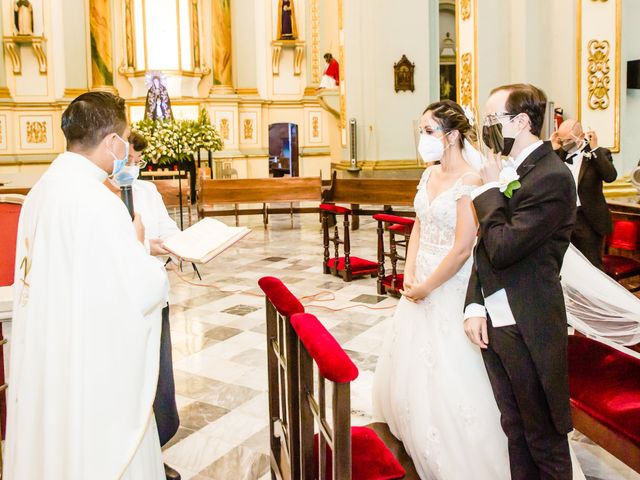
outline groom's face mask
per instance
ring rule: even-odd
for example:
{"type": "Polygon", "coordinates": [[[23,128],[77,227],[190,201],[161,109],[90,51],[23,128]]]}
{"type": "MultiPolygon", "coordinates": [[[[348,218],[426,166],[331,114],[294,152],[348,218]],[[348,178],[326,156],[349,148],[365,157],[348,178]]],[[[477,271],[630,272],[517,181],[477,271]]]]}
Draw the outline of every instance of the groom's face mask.
{"type": "Polygon", "coordinates": [[[508,156],[512,149],[516,139],[523,129],[518,130],[514,121],[518,115],[510,114],[505,112],[503,113],[487,115],[483,123],[483,131],[482,135],[483,141],[487,147],[491,149],[494,153],[508,156]]]}

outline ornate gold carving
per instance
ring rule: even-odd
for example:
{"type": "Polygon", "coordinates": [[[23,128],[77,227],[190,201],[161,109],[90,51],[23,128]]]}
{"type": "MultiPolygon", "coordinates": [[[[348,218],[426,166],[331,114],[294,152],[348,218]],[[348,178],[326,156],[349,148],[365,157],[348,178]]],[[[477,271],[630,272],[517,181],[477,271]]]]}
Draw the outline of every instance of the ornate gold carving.
{"type": "Polygon", "coordinates": [[[0,122],[0,145],[3,145],[4,143],[4,135],[3,126],[4,126],[3,122],[0,122]]]}
{"type": "Polygon", "coordinates": [[[318,116],[314,116],[313,118],[312,116],[312,137],[314,138],[318,138],[320,137],[319,124],[319,118],[318,116]]]}
{"type": "Polygon", "coordinates": [[[467,52],[461,56],[460,83],[460,103],[464,106],[471,106],[473,101],[473,97],[472,93],[473,89],[472,80],[472,62],[471,53],[467,52]]]}
{"type": "Polygon", "coordinates": [[[226,118],[222,118],[219,125],[220,127],[220,134],[224,140],[230,140],[230,129],[229,120],[226,118]]]}
{"type": "Polygon", "coordinates": [[[47,123],[44,121],[36,121],[32,122],[26,122],[27,143],[36,144],[40,144],[47,143],[47,123]]]}
{"type": "Polygon", "coordinates": [[[193,50],[193,61],[194,71],[198,72],[202,70],[200,47],[199,17],[198,0],[192,0],[191,5],[191,35],[193,50]]]}
{"type": "Polygon", "coordinates": [[[320,84],[320,23],[319,0],[311,0],[311,62],[312,84],[320,84]]]}
{"type": "Polygon", "coordinates": [[[469,19],[471,14],[471,0],[460,0],[460,11],[462,20],[464,21],[469,19]]]}
{"type": "Polygon", "coordinates": [[[246,119],[244,120],[243,125],[243,137],[245,140],[249,140],[253,138],[253,123],[252,119],[246,119]]]}
{"type": "Polygon", "coordinates": [[[339,74],[341,82],[340,83],[340,116],[341,138],[341,145],[346,146],[347,142],[346,119],[346,89],[345,62],[346,58],[345,54],[344,35],[344,4],[343,0],[338,0],[338,16],[339,46],[339,74]]]}
{"type": "Polygon", "coordinates": [[[610,98],[609,94],[611,78],[610,77],[610,67],[609,62],[610,46],[609,41],[605,40],[601,41],[595,40],[591,40],[588,44],[587,84],[588,96],[588,105],[591,110],[606,110],[610,104],[610,98]]]}
{"type": "Polygon", "coordinates": [[[46,54],[44,50],[44,44],[46,40],[43,36],[42,37],[21,35],[20,36],[8,37],[4,37],[3,41],[6,53],[11,61],[13,69],[13,73],[16,75],[21,75],[22,64],[21,61],[20,47],[24,45],[30,45],[37,60],[40,74],[45,74],[47,71],[47,61],[46,54]]]}

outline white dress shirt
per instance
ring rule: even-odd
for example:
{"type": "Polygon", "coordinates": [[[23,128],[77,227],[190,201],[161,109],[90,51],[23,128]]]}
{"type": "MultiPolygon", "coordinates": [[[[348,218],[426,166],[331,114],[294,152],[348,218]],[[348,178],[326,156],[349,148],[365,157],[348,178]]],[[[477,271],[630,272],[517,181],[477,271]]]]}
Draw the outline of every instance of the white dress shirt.
{"type": "MultiPolygon", "coordinates": [[[[492,324],[496,327],[516,324],[508,304],[505,290],[501,289],[488,297],[485,297],[485,304],[491,304],[490,310],[494,312],[492,315],[492,324]]],[[[544,143],[541,139],[522,150],[513,162],[513,167],[517,170],[527,157],[544,143]]],[[[473,303],[465,308],[464,315],[464,319],[475,317],[486,317],[487,310],[484,305],[473,303]]],[[[499,187],[499,182],[489,182],[477,188],[471,192],[471,196],[472,200],[490,189],[499,187]]]]}
{"type": "Polygon", "coordinates": [[[579,151],[567,156],[567,158],[571,158],[573,161],[573,163],[569,163],[565,162],[566,166],[568,167],[572,174],[575,182],[576,188],[576,202],[578,207],[582,206],[581,205],[580,199],[577,193],[579,176],[584,156],[584,150],[580,149],[579,151]]]}

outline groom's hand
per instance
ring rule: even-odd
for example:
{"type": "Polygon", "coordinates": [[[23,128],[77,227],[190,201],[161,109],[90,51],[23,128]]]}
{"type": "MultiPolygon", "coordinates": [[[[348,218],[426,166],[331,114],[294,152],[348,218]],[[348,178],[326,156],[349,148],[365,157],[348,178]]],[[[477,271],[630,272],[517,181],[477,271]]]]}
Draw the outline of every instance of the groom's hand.
{"type": "Polygon", "coordinates": [[[487,328],[487,319],[484,317],[470,317],[464,321],[464,329],[467,336],[472,343],[483,349],[487,348],[489,342],[487,328]]]}
{"type": "Polygon", "coordinates": [[[498,182],[500,174],[502,168],[502,161],[501,156],[491,151],[488,151],[485,160],[480,168],[479,172],[484,183],[498,182]]]}

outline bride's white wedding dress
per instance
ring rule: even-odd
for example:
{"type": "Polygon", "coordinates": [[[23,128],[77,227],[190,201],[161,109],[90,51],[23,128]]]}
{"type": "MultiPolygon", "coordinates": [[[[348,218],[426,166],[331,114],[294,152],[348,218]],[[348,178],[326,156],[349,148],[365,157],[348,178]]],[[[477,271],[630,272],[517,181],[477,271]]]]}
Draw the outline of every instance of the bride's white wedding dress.
{"type": "MultiPolygon", "coordinates": [[[[463,329],[464,301],[472,263],[471,256],[454,276],[417,304],[401,298],[391,324],[375,374],[373,392],[373,420],[387,422],[392,433],[402,441],[422,479],[449,480],[510,480],[507,440],[500,424],[500,416],[479,349],[468,340],[463,329]]],[[[464,184],[462,177],[453,186],[430,201],[425,188],[432,168],[423,173],[414,202],[415,211],[420,223],[420,241],[415,264],[415,275],[421,283],[434,271],[453,246],[456,222],[456,202],[477,187],[464,184]]],[[[585,479],[574,459],[574,479],[585,479]]]]}

